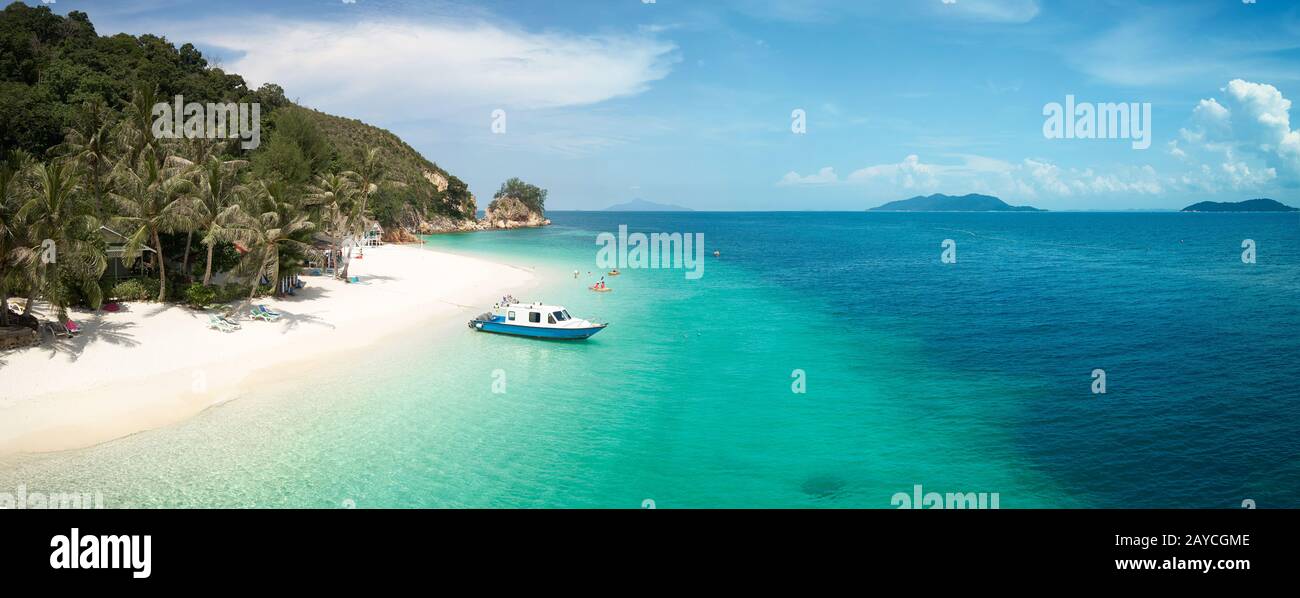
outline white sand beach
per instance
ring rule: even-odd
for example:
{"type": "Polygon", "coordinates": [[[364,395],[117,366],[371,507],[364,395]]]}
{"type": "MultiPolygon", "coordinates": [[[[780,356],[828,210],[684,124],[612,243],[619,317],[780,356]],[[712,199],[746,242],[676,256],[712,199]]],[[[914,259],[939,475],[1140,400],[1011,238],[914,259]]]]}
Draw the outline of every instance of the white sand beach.
{"type": "Polygon", "coordinates": [[[46,338],[39,346],[0,353],[0,455],[80,448],[184,420],[207,408],[238,396],[255,372],[340,358],[396,337],[426,334],[431,325],[483,312],[504,295],[528,287],[534,274],[522,268],[408,246],[366,248],[364,258],[353,262],[349,274],[362,277],[362,284],[349,284],[323,276],[304,276],[307,286],[292,297],[254,301],[284,314],[276,323],[241,319],[242,329],[227,333],[207,329],[209,313],[169,304],[131,303],[120,313],[74,311],[70,316],[84,328],[75,338],[46,338]]]}

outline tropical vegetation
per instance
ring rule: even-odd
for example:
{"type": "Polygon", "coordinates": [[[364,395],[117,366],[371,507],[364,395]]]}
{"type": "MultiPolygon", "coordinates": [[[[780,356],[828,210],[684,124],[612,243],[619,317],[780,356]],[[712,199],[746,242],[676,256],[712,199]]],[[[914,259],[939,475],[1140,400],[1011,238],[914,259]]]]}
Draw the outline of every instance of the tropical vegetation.
{"type": "MultiPolygon", "coordinates": [[[[243,78],[211,65],[192,44],[176,47],[163,36],[98,35],[86,14],[75,10],[62,17],[45,8],[16,2],[0,11],[0,301],[0,325],[13,325],[7,303],[10,296],[27,298],[20,319],[39,301],[49,304],[62,320],[74,304],[97,308],[109,300],[181,301],[198,306],[253,297],[279,288],[279,277],[293,275],[321,249],[349,253],[350,242],[378,225],[407,228],[434,216],[473,220],[476,204],[465,183],[424,158],[390,132],[295,105],[274,83],[250,90],[243,78]],[[188,102],[260,104],[261,145],[245,150],[238,139],[171,139],[154,135],[154,106],[180,95],[188,102]]],[[[514,179],[502,188],[541,210],[546,192],[514,179]]]]}

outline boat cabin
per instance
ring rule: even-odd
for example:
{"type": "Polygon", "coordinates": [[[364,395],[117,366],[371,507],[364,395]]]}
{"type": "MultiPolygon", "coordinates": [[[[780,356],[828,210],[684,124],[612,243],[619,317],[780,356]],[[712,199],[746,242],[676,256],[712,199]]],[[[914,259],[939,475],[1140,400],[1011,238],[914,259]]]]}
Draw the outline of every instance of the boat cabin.
{"type": "MultiPolygon", "coordinates": [[[[504,323],[523,326],[562,327],[578,323],[563,306],[551,306],[535,304],[519,304],[508,304],[500,308],[500,315],[504,316],[504,323]]],[[[584,326],[590,325],[583,321],[584,326]]]]}

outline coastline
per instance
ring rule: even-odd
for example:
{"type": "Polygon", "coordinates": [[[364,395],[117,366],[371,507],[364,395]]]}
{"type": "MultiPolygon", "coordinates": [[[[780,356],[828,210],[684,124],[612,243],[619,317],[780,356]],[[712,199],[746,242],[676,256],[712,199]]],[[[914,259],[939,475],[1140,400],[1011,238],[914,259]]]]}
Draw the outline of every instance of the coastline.
{"type": "Polygon", "coordinates": [[[70,315],[85,329],[78,336],[0,355],[6,389],[0,397],[0,457],[83,448],[183,421],[208,408],[236,398],[273,371],[290,371],[337,361],[395,338],[419,335],[486,308],[502,296],[536,284],[536,276],[525,269],[468,256],[437,252],[419,247],[388,245],[366,249],[364,258],[353,262],[350,275],[360,276],[364,284],[346,284],[328,277],[303,277],[308,286],[295,297],[258,300],[284,315],[277,323],[241,319],[242,329],[229,334],[206,329],[207,314],[179,306],[135,302],[119,314],[75,312],[70,315]]]}

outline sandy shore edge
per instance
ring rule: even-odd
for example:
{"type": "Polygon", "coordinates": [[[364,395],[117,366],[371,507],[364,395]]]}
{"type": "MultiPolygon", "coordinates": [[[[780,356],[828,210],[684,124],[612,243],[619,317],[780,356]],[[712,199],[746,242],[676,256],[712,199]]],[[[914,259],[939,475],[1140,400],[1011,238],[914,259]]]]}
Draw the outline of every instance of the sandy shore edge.
{"type": "Polygon", "coordinates": [[[303,277],[308,286],[292,298],[257,301],[285,314],[277,323],[243,320],[240,331],[223,333],[207,329],[208,312],[152,303],[133,303],[122,313],[73,313],[84,329],[75,339],[44,340],[41,346],[0,354],[0,456],[58,451],[82,448],[183,421],[210,407],[238,397],[268,371],[291,371],[343,359],[397,338],[450,329],[444,324],[484,311],[505,294],[521,292],[537,284],[535,274],[526,269],[467,256],[436,252],[417,246],[386,246],[366,249],[364,258],[354,261],[350,274],[362,277],[363,284],[346,284],[328,277],[303,277]]]}

